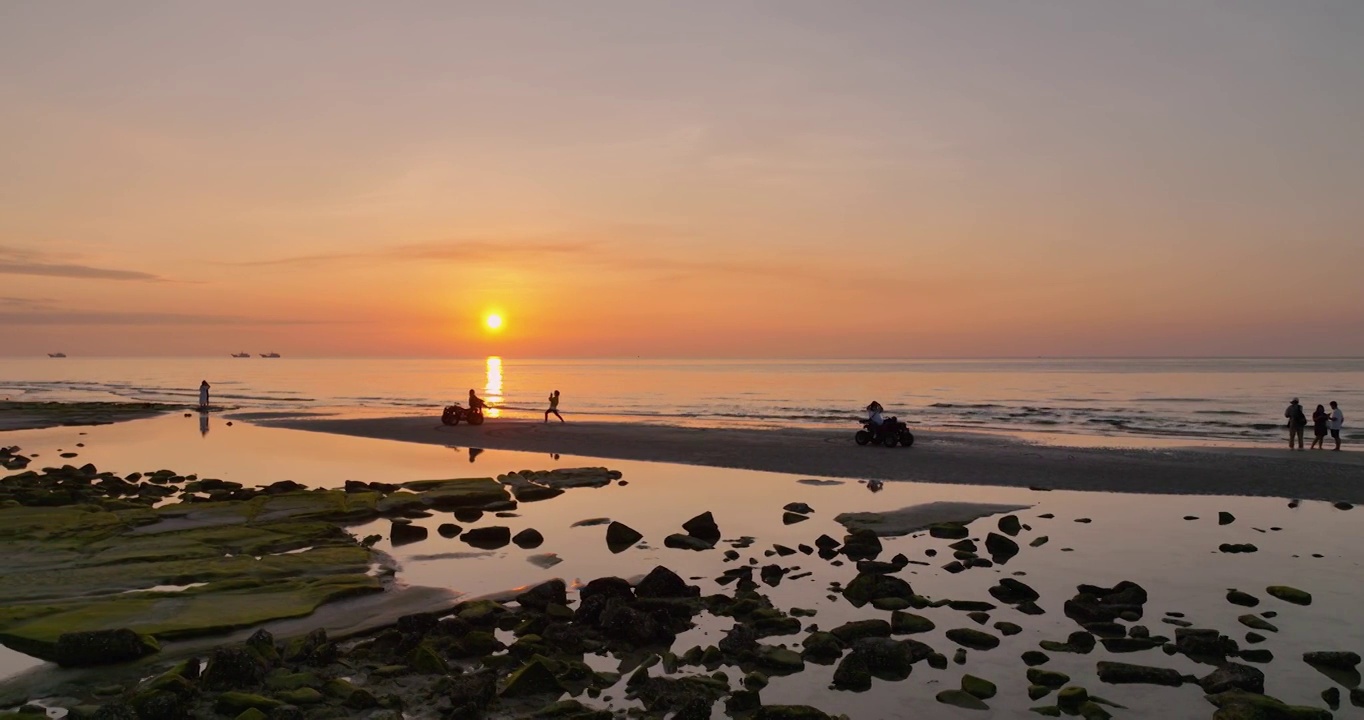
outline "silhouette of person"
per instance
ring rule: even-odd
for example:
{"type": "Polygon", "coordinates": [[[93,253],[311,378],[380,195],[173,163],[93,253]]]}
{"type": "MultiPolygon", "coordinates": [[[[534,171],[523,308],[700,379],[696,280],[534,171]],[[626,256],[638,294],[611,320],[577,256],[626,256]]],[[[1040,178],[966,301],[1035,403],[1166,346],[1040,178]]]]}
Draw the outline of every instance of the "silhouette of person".
{"type": "Polygon", "coordinates": [[[470,448],[468,452],[469,454],[469,462],[473,463],[478,455],[485,451],[480,448],[470,448]]]}
{"type": "Polygon", "coordinates": [[[199,389],[199,408],[202,410],[207,410],[209,406],[209,394],[210,386],[206,380],[202,380],[199,389]]]}
{"type": "Polygon", "coordinates": [[[547,423],[549,415],[553,414],[560,419],[561,423],[566,422],[558,410],[558,405],[560,398],[560,391],[554,390],[548,397],[549,407],[544,413],[544,422],[547,423]]]}

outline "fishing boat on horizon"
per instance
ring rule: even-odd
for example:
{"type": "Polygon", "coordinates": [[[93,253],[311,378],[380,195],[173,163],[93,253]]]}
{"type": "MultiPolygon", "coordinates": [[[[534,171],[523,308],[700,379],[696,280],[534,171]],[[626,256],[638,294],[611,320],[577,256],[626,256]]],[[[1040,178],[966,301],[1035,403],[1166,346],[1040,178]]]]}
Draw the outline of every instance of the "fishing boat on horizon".
{"type": "Polygon", "coordinates": [[[65,358],[67,357],[66,353],[58,352],[56,353],[49,353],[47,354],[49,358],[65,358]]]}
{"type": "Polygon", "coordinates": [[[252,355],[248,352],[242,352],[240,353],[232,353],[231,356],[235,358],[248,358],[252,355]]]}
{"type": "Polygon", "coordinates": [[[259,354],[261,358],[279,358],[282,356],[278,353],[272,352],[268,353],[259,354]]]}

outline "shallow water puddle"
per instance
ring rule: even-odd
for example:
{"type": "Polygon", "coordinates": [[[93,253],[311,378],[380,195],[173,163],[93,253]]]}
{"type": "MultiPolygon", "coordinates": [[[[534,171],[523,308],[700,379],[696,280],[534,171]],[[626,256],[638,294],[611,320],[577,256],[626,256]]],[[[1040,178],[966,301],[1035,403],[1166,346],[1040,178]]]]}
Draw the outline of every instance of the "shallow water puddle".
{"type": "MultiPolygon", "coordinates": [[[[807,663],[802,673],[771,677],[763,702],[807,704],[856,718],[967,717],[1034,717],[1026,708],[1054,703],[1054,696],[1030,702],[1021,653],[1080,629],[1061,609],[1081,583],[1110,587],[1125,579],[1142,585],[1150,594],[1141,621],[1155,635],[1175,636],[1166,613],[1179,613],[1196,627],[1215,628],[1246,647],[1269,649],[1274,660],[1261,664],[1267,693],[1290,703],[1324,706],[1319,693],[1337,683],[1301,661],[1304,651],[1364,649],[1364,626],[1358,615],[1364,549],[1358,546],[1364,511],[1277,499],[1056,492],[977,486],[887,482],[878,493],[855,481],[804,478],[769,473],[498,451],[470,455],[463,450],[236,425],[199,437],[196,423],[171,417],[96,428],[65,428],[9,434],[5,442],[41,453],[34,467],[56,463],[53,449],[88,431],[78,459],[122,473],[163,468],[257,486],[285,479],[334,488],[348,479],[394,482],[426,478],[487,476],[515,470],[607,465],[624,473],[624,484],[574,489],[542,502],[521,503],[509,517],[486,513],[464,522],[445,512],[411,521],[429,530],[426,540],[395,546],[388,540],[391,520],[378,520],[349,528],[357,536],[382,535],[374,548],[394,558],[398,582],[482,595],[562,577],[573,585],[606,575],[632,577],[664,564],[708,594],[734,591],[716,580],[726,568],[779,564],[789,574],[774,586],[760,586],[776,607],[815,610],[799,634],[761,639],[761,643],[797,648],[813,626],[827,630],[854,619],[889,618],[889,612],[852,606],[829,585],[849,583],[858,574],[854,563],[841,556],[831,561],[799,551],[822,534],[841,540],[846,532],[833,518],[841,512],[884,511],[939,501],[1006,503],[1020,506],[1019,554],[1003,564],[948,573],[952,542],[920,533],[883,540],[882,561],[902,552],[912,562],[897,574],[927,598],[982,601],[995,605],[983,626],[948,606],[910,611],[934,622],[933,631],[909,636],[952,658],[958,646],[945,636],[952,628],[976,628],[998,635],[992,624],[1005,620],[1024,628],[990,651],[967,650],[965,663],[937,671],[920,662],[904,682],[874,681],[869,692],[829,690],[835,667],[807,663]],[[734,561],[725,561],[726,542],[703,552],[667,548],[662,543],[690,517],[712,511],[725,539],[756,538],[734,561]],[[534,547],[477,548],[436,531],[446,522],[468,529],[503,525],[511,535],[532,527],[545,539],[534,547]],[[1000,690],[984,712],[937,704],[938,691],[957,688],[965,672],[993,681],[1000,690]],[[993,599],[988,590],[1002,578],[1015,576],[1037,590],[1045,615],[1026,615],[993,599]],[[604,524],[574,525],[591,518],[611,518],[639,531],[645,540],[616,554],[607,548],[604,524]],[[1276,612],[1263,643],[1248,643],[1240,615],[1276,612]],[[1264,589],[1284,584],[1311,592],[1312,604],[1304,608],[1270,597],[1264,589]],[[804,502],[814,509],[807,520],[784,525],[783,505],[804,502]],[[1234,587],[1260,599],[1253,609],[1230,604],[1225,594],[1234,587]],[[1218,549],[1225,544],[1253,544],[1258,551],[1232,554],[1218,549]],[[550,553],[561,561],[548,568],[534,563],[550,553]],[[784,557],[772,551],[775,544],[798,550],[784,557]],[[1231,512],[1235,520],[1221,525],[1220,512],[1231,512]]],[[[1073,683],[1132,710],[1113,710],[1116,716],[1203,718],[1213,713],[1197,686],[1107,685],[1095,677],[1096,661],[1108,660],[1156,666],[1202,677],[1214,668],[1156,650],[1112,654],[1101,646],[1086,654],[1051,652],[1044,668],[1069,674],[1073,683]]],[[[701,614],[696,628],[680,636],[672,652],[717,644],[733,621],[701,614]]],[[[37,662],[0,648],[0,670],[9,675],[37,662]]],[[[998,529],[996,515],[969,524],[969,535],[978,544],[998,529]]],[[[622,682],[606,694],[614,708],[636,707],[622,682]]],[[[1347,700],[1335,717],[1364,717],[1341,686],[1347,700]]],[[[618,658],[588,658],[592,667],[620,671],[618,658]]],[[[721,665],[736,689],[745,671],[721,665]]]]}

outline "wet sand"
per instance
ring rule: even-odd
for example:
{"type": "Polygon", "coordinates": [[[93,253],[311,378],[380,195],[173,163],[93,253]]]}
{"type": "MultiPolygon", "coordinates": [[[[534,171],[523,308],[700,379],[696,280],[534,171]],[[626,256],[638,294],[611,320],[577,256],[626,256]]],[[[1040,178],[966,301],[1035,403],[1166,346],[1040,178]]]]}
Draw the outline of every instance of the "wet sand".
{"type": "Polygon", "coordinates": [[[1286,447],[1257,449],[1197,448],[1155,450],[1042,446],[996,435],[915,431],[917,442],[912,448],[859,447],[852,442],[852,430],[776,429],[714,429],[616,423],[544,424],[536,421],[492,420],[481,426],[445,426],[430,418],[398,417],[367,419],[286,418],[262,422],[272,426],[345,435],[450,446],[569,454],[601,458],[665,462],[830,477],[1112,492],[1265,496],[1364,503],[1364,453],[1322,451],[1290,452],[1286,447]]]}

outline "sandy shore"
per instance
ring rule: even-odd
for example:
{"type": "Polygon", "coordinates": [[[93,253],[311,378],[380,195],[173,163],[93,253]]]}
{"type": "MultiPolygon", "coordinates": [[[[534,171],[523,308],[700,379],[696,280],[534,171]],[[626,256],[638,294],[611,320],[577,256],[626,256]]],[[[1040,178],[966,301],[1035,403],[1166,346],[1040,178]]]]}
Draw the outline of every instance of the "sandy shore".
{"type": "Polygon", "coordinates": [[[1331,501],[1364,502],[1364,453],[1323,451],[1291,452],[1286,448],[1142,450],[1041,446],[992,435],[915,431],[918,440],[913,448],[856,447],[850,430],[777,429],[771,430],[689,428],[638,424],[606,423],[543,424],[531,421],[495,420],[478,427],[447,427],[432,419],[400,417],[371,419],[288,418],[264,422],[269,425],[309,431],[452,446],[568,454],[600,458],[652,461],[747,469],[816,476],[1116,492],[1271,496],[1331,501]]]}

